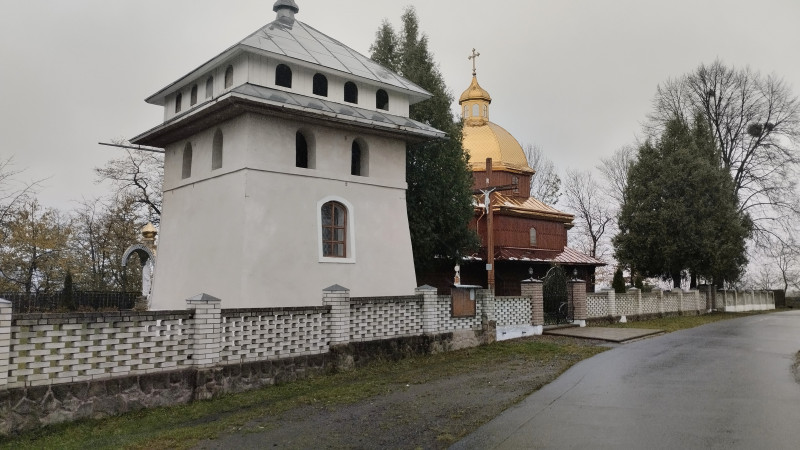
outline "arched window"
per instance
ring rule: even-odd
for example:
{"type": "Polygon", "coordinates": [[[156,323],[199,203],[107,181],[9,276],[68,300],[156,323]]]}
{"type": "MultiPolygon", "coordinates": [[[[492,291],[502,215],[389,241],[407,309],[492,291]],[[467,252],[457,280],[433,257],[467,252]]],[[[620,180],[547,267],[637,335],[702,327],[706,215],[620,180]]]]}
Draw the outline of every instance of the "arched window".
{"type": "Polygon", "coordinates": [[[192,163],[192,147],[191,143],[187,142],[184,148],[182,158],[182,179],[185,179],[191,177],[192,163]]]}
{"type": "Polygon", "coordinates": [[[182,103],[182,93],[178,92],[175,98],[175,113],[179,113],[181,111],[182,103]]]}
{"type": "Polygon", "coordinates": [[[225,89],[232,87],[233,83],[233,74],[234,70],[232,65],[228,66],[225,73],[224,86],[225,89]]]}
{"type": "Polygon", "coordinates": [[[472,109],[472,116],[477,117],[481,116],[480,115],[480,109],[478,104],[473,104],[472,109]]]}
{"type": "Polygon", "coordinates": [[[537,233],[535,228],[530,228],[530,247],[536,247],[537,245],[537,233]]]}
{"type": "Polygon", "coordinates": [[[208,99],[212,97],[213,95],[213,76],[209,76],[206,82],[206,87],[205,98],[208,99]]]}
{"type": "Polygon", "coordinates": [[[313,94],[326,97],[328,96],[328,82],[326,77],[320,73],[316,73],[313,78],[313,94]]]}
{"type": "Polygon", "coordinates": [[[190,106],[194,106],[197,102],[198,91],[198,87],[197,84],[193,85],[193,86],[191,90],[190,101],[190,106]]]}
{"type": "Polygon", "coordinates": [[[358,89],[355,83],[349,81],[345,83],[344,90],[344,101],[347,102],[357,104],[358,102],[358,89]]]}
{"type": "Polygon", "coordinates": [[[323,257],[343,258],[347,258],[347,209],[340,203],[331,201],[324,204],[321,209],[321,214],[323,257]]]}
{"type": "Polygon", "coordinates": [[[276,67],[275,76],[275,85],[290,88],[292,87],[292,73],[291,68],[284,64],[280,64],[276,67]]]}
{"type": "Polygon", "coordinates": [[[296,134],[296,167],[303,168],[309,168],[309,152],[308,143],[304,135],[299,131],[296,134]]]}
{"type": "Polygon", "coordinates": [[[212,147],[212,170],[218,169],[222,167],[223,163],[223,135],[221,130],[217,129],[214,135],[212,147]]]}
{"type": "Polygon", "coordinates": [[[351,175],[360,176],[365,175],[364,171],[365,167],[364,162],[364,152],[361,145],[356,141],[354,141],[351,148],[351,175]]]}
{"type": "Polygon", "coordinates": [[[388,111],[389,107],[389,97],[387,92],[383,89],[379,89],[376,94],[376,108],[379,109],[388,111]]]}

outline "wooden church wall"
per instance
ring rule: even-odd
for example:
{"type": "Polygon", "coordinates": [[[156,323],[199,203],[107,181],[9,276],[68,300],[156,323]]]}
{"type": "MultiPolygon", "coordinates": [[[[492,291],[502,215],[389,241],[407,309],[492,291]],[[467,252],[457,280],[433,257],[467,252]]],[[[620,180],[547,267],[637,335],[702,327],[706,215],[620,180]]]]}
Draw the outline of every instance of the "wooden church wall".
{"type": "MultiPolygon", "coordinates": [[[[498,171],[493,171],[489,179],[489,186],[500,186],[517,184],[519,188],[513,191],[503,191],[503,195],[510,195],[526,198],[530,196],[530,175],[521,175],[498,171]],[[516,183],[514,183],[514,177],[516,177],[516,183]]],[[[486,187],[486,180],[485,171],[473,171],[473,189],[482,189],[486,187]]]]}
{"type": "MultiPolygon", "coordinates": [[[[563,223],[549,221],[538,219],[530,219],[519,217],[494,215],[495,240],[495,246],[504,247],[531,248],[530,241],[530,228],[535,228],[537,236],[536,248],[562,251],[567,244],[567,231],[563,223]]],[[[483,245],[485,245],[487,237],[486,230],[486,216],[480,219],[480,225],[478,229],[483,245]]],[[[475,229],[476,219],[472,219],[471,227],[475,229]]]]}

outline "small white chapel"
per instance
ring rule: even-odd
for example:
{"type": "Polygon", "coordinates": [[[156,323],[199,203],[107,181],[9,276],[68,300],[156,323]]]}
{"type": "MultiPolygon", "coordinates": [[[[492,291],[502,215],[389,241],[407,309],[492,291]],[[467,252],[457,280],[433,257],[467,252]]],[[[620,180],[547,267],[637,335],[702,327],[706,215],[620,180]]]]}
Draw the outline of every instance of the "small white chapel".
{"type": "Polygon", "coordinates": [[[202,292],[220,298],[224,308],[307,306],[322,304],[322,289],[337,284],[349,288],[353,297],[412,295],[416,284],[406,208],[405,143],[441,138],[445,133],[408,118],[410,105],[431,97],[424,89],[297,19],[300,7],[292,0],[278,0],[274,5],[276,19],[145,100],[164,109],[164,122],[131,140],[132,143],[165,149],[164,194],[156,268],[152,287],[151,310],[184,309],[186,299],[202,292]]]}

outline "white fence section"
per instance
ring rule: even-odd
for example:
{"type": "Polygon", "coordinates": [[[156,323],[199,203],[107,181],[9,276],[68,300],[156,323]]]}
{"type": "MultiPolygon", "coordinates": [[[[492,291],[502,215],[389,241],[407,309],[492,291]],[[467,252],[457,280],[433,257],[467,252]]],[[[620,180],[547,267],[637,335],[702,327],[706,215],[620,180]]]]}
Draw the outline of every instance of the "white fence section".
{"type": "Polygon", "coordinates": [[[738,291],[720,290],[716,292],[715,307],[726,312],[743,312],[767,310],[775,310],[775,305],[774,292],[768,291],[738,291]]]}
{"type": "Polygon", "coordinates": [[[332,345],[468,330],[481,331],[483,315],[494,321],[494,297],[490,291],[476,291],[476,316],[453,318],[450,296],[437,296],[435,288],[423,287],[412,297],[350,298],[347,289],[336,286],[332,290],[323,292],[323,306],[306,307],[223,310],[219,299],[204,295],[187,300],[187,310],[171,311],[12,315],[11,303],[0,299],[0,390],[21,387],[85,381],[189,368],[262,361],[327,353],[332,345]]]}
{"type": "MultiPolygon", "coordinates": [[[[683,290],[642,292],[637,289],[632,289],[624,294],[617,294],[612,291],[587,294],[587,300],[588,318],[615,318],[631,316],[677,313],[692,313],[701,314],[707,312],[706,294],[695,290],[687,291],[683,290]]],[[[775,309],[774,293],[767,291],[748,291],[744,292],[728,291],[717,291],[714,308],[727,312],[740,312],[775,309]]]]}

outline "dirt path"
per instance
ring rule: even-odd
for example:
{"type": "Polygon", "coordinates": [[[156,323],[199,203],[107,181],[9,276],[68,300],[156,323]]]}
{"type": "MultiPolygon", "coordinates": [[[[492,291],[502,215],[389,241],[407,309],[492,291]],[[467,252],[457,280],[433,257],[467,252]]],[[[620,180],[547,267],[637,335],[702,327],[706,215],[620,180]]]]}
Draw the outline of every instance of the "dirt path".
{"type": "MultiPolygon", "coordinates": [[[[579,359],[573,357],[557,359],[544,363],[516,361],[433,380],[419,385],[396,384],[389,387],[388,392],[353,404],[329,406],[303,406],[279,414],[260,417],[241,428],[212,441],[200,442],[199,449],[309,448],[445,448],[555,378],[579,359]]],[[[537,339],[583,346],[596,346],[599,342],[560,337],[537,337],[537,339]]]]}

